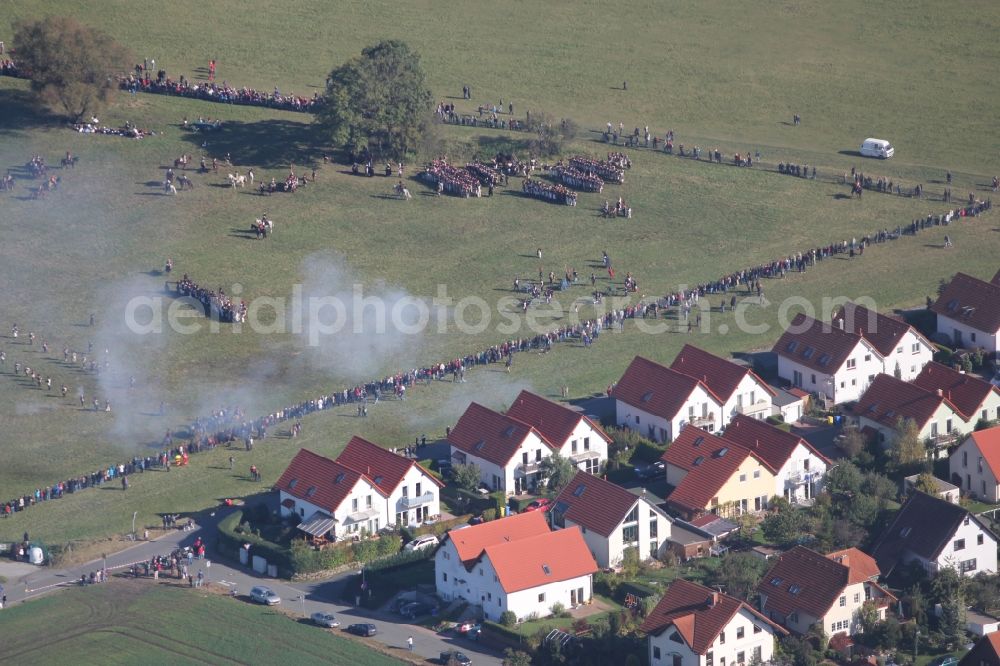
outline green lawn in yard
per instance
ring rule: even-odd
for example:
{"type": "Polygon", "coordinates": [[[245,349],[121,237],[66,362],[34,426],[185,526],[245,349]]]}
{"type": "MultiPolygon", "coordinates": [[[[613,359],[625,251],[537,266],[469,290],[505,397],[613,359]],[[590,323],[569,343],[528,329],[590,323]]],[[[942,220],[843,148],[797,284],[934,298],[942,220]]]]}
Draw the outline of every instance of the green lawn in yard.
{"type": "Polygon", "coordinates": [[[43,663],[171,664],[235,663],[254,664],[294,663],[299,664],[353,664],[379,666],[402,663],[361,643],[336,635],[336,630],[325,630],[293,619],[271,609],[173,585],[133,581],[121,581],[82,589],[76,588],[4,610],[0,631],[0,661],[43,663]]]}
{"type": "MultiPolygon", "coordinates": [[[[434,95],[443,100],[472,85],[473,101],[455,101],[462,112],[489,101],[578,120],[582,134],[564,153],[606,154],[608,146],[595,140],[607,121],[677,133],[677,143],[763,153],[765,164],[787,159],[817,166],[818,181],[696,162],[636,148],[624,185],[607,185],[604,194],[582,194],[575,209],[519,197],[519,178],[488,200],[439,198],[411,179],[412,202],[387,199],[393,180],[351,177],[345,165],[322,163],[331,148],[313,129],[310,115],[147,95],[119,95],[100,120],[112,126],[131,121],[158,133],[142,141],[75,133],[28,107],[26,83],[0,78],[0,168],[16,168],[38,153],[54,164],[68,149],[81,158],[76,170],[59,170],[61,188],[41,201],[26,200],[23,179],[14,193],[0,193],[0,336],[16,321],[23,337],[0,339],[8,361],[0,369],[0,498],[8,498],[137,455],[153,454],[167,429],[178,430],[215,408],[240,406],[250,417],[390,372],[474,352],[527,332],[526,318],[505,302],[513,279],[577,269],[581,283],[556,296],[564,312],[531,309],[543,327],[591,315],[589,276],[594,271],[602,290],[609,282],[596,263],[604,250],[615,260],[618,287],[627,271],[637,277],[640,295],[654,296],[810,247],[897,226],[945,208],[944,203],[867,193],[861,202],[849,199],[835,178],[853,166],[940,194],[946,169],[955,173],[955,196],[986,196],[1000,142],[992,127],[998,88],[984,85],[997,61],[1000,12],[992,2],[969,2],[960,14],[926,0],[867,24],[860,0],[837,5],[798,1],[776,6],[629,1],[610,16],[606,4],[555,2],[517,9],[473,3],[306,2],[274,12],[248,11],[233,0],[206,5],[180,1],[156,10],[157,18],[104,25],[140,57],[152,57],[173,76],[219,61],[219,80],[309,94],[332,67],[381,37],[404,37],[421,56],[434,95]],[[191,319],[199,332],[134,335],[121,324],[130,299],[160,297],[165,277],[158,272],[168,257],[197,282],[251,299],[265,295],[284,302],[300,284],[305,294],[351,294],[355,284],[392,306],[412,297],[482,298],[493,324],[471,334],[434,318],[421,335],[337,335],[318,348],[289,325],[267,333],[191,319]],[[172,198],[158,193],[165,167],[183,153],[222,158],[228,151],[241,171],[253,167],[258,181],[317,167],[318,181],[295,194],[266,197],[225,187],[225,174],[191,174],[197,188],[172,198]],[[891,139],[898,152],[891,162],[863,161],[851,152],[870,134],[891,139]],[[603,220],[596,212],[603,201],[620,195],[635,209],[633,220],[603,220]],[[88,350],[91,358],[111,366],[97,375],[63,362],[62,349],[88,350]],[[223,119],[224,130],[204,135],[182,130],[180,120],[201,116],[223,119]],[[15,361],[53,378],[53,391],[40,390],[12,372],[15,361]],[[266,242],[247,237],[249,223],[266,211],[277,229],[266,242]],[[112,402],[112,413],[81,410],[77,394],[112,402]],[[39,334],[34,348],[23,343],[29,330],[39,334]],[[498,331],[498,323],[517,323],[514,333],[498,331]]],[[[509,377],[498,368],[475,369],[466,384],[441,383],[409,390],[406,401],[383,400],[361,420],[348,408],[309,416],[295,441],[280,426],[251,453],[221,451],[195,457],[185,469],[136,475],[127,494],[111,486],[47,504],[0,523],[0,539],[14,539],[27,529],[49,543],[126,532],[136,510],[141,524],[157,524],[156,513],[196,511],[227,497],[254,494],[274,481],[300,446],[335,456],[354,433],[388,446],[404,446],[421,434],[440,439],[472,399],[503,409],[523,387],[556,398],[564,385],[575,398],[603,391],[638,353],[668,364],[686,341],[721,354],[769,347],[803,303],[824,314],[823,298],[869,296],[883,310],[920,304],[958,269],[988,278],[996,271],[1000,224],[995,213],[947,229],[956,247],[945,252],[942,228],[868,250],[861,259],[831,258],[806,273],[764,282],[768,306],[748,308],[749,332],[731,312],[704,314],[702,331],[648,335],[630,322],[623,333],[606,331],[592,348],[561,344],[553,354],[519,354],[509,377]],[[262,470],[263,484],[251,484],[244,474],[251,463],[262,470]]],[[[453,162],[525,140],[523,135],[464,126],[438,129],[453,162]]],[[[41,6],[18,2],[4,15],[9,20],[65,11],[86,20],[129,12],[127,3],[59,0],[41,6]]],[[[0,21],[0,38],[10,44],[11,27],[0,21]]],[[[259,311],[265,325],[276,317],[268,305],[259,311]]]]}

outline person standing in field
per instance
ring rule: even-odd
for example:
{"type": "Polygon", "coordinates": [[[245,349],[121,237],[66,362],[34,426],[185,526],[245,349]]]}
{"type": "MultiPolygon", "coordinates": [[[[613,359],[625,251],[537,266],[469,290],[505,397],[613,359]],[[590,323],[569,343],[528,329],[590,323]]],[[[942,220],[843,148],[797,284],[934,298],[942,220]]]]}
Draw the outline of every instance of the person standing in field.
{"type": "Polygon", "coordinates": [[[216,66],[216,62],[213,58],[209,63],[209,81],[214,81],[215,77],[216,66]]]}

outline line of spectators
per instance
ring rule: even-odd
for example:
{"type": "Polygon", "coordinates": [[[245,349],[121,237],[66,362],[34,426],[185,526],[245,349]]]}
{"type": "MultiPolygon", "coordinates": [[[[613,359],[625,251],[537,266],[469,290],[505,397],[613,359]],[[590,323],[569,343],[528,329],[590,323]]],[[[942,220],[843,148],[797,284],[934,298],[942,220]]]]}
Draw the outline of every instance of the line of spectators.
{"type": "Polygon", "coordinates": [[[469,170],[465,168],[449,165],[446,159],[443,158],[431,161],[420,175],[423,179],[436,186],[439,194],[446,193],[468,198],[472,196],[481,197],[482,195],[480,179],[469,170]]]}
{"type": "Polygon", "coordinates": [[[619,183],[624,183],[624,170],[631,168],[631,162],[624,153],[608,153],[608,159],[603,161],[583,156],[574,156],[569,159],[569,165],[584,172],[594,173],[604,180],[619,183]]]}
{"type": "Polygon", "coordinates": [[[537,179],[532,179],[526,176],[522,182],[522,191],[528,196],[556,203],[572,206],[576,206],[577,202],[577,193],[561,185],[552,185],[537,179]]]}
{"type": "Polygon", "coordinates": [[[554,174],[560,179],[563,184],[576,190],[592,192],[603,192],[604,182],[599,176],[591,172],[586,172],[571,166],[563,166],[560,161],[553,169],[554,174]]]}

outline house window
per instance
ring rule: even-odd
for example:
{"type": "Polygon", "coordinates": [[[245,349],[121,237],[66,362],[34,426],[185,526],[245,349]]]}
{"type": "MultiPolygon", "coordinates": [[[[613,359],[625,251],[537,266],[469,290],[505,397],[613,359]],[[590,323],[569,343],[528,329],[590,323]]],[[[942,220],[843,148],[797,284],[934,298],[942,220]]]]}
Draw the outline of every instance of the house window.
{"type": "Polygon", "coordinates": [[[738,664],[744,664],[745,662],[745,652],[741,651],[737,653],[737,655],[736,660],[738,664]]]}
{"type": "Polygon", "coordinates": [[[487,595],[487,599],[490,601],[492,601],[492,594],[490,591],[487,595]]]}
{"type": "Polygon", "coordinates": [[[353,498],[352,501],[352,512],[357,512],[358,510],[358,505],[359,501],[357,498],[353,498]]]}
{"type": "Polygon", "coordinates": [[[757,663],[762,663],[762,646],[757,646],[753,648],[753,660],[757,663]]]}
{"type": "Polygon", "coordinates": [[[583,446],[585,451],[589,451],[590,449],[590,438],[588,437],[584,437],[583,440],[583,446]]]}
{"type": "Polygon", "coordinates": [[[638,503],[630,512],[625,519],[624,522],[627,523],[638,522],[638,503]]]}
{"type": "Polygon", "coordinates": [[[725,633],[723,630],[719,635],[719,641],[720,645],[725,644],[726,640],[725,633]]]}
{"type": "Polygon", "coordinates": [[[852,370],[856,368],[856,360],[854,359],[849,359],[847,360],[847,364],[846,366],[847,370],[852,370]]]}
{"type": "Polygon", "coordinates": [[[976,341],[976,334],[975,332],[971,332],[970,335],[971,341],[974,342],[976,341]]]}
{"type": "Polygon", "coordinates": [[[762,628],[754,623],[753,628],[753,632],[754,634],[762,632],[762,628]]]}
{"type": "Polygon", "coordinates": [[[405,486],[402,486],[402,497],[406,498],[407,496],[408,498],[408,486],[403,485],[405,486]]]}
{"type": "Polygon", "coordinates": [[[870,362],[872,357],[871,358],[871,354],[866,354],[865,357],[865,362],[870,362]]]}
{"type": "Polygon", "coordinates": [[[683,644],[683,640],[680,636],[678,632],[675,631],[669,636],[669,640],[681,644],[683,644]]]}
{"type": "Polygon", "coordinates": [[[977,560],[974,558],[960,562],[959,567],[960,572],[963,573],[974,571],[977,569],[977,560]]]}
{"type": "Polygon", "coordinates": [[[953,550],[956,551],[965,550],[965,539],[955,539],[953,546],[953,550]]]}
{"type": "Polygon", "coordinates": [[[962,464],[963,468],[968,466],[968,453],[967,451],[963,451],[962,456],[962,464]]]}
{"type": "MultiPolygon", "coordinates": [[[[737,640],[743,639],[744,637],[745,632],[745,628],[741,626],[737,628],[736,632],[736,636],[737,640]]],[[[738,657],[738,661],[743,661],[743,659],[738,657]]]]}
{"type": "Polygon", "coordinates": [[[538,602],[540,603],[545,602],[545,593],[540,593],[538,596],[538,602]]]}
{"type": "Polygon", "coordinates": [[[661,657],[661,652],[659,647],[654,645],[653,650],[653,659],[658,661],[661,657]]]}
{"type": "Polygon", "coordinates": [[[574,454],[578,452],[578,441],[574,439],[571,443],[571,450],[574,454]]]}
{"type": "Polygon", "coordinates": [[[705,655],[706,661],[706,666],[714,666],[714,653],[710,651],[705,655]]]}
{"type": "Polygon", "coordinates": [[[635,417],[635,423],[638,424],[640,423],[640,418],[637,414],[635,417]]]}
{"type": "Polygon", "coordinates": [[[658,525],[657,520],[654,518],[650,520],[649,529],[649,539],[658,539],[658,525]]]}
{"type": "Polygon", "coordinates": [[[747,475],[745,474],[740,474],[739,481],[742,483],[746,482],[747,478],[747,475]]]}
{"type": "Polygon", "coordinates": [[[977,537],[977,545],[983,545],[984,543],[984,535],[982,534],[978,534],[977,537]]]}
{"type": "Polygon", "coordinates": [[[856,604],[860,603],[860,593],[855,593],[854,596],[854,603],[856,604]]]}
{"type": "Polygon", "coordinates": [[[979,456],[978,463],[978,472],[981,473],[983,472],[983,458],[979,456]]]}
{"type": "Polygon", "coordinates": [[[638,542],[639,535],[638,532],[638,525],[624,526],[622,533],[623,541],[626,545],[638,542]]]}
{"type": "Polygon", "coordinates": [[[919,343],[913,343],[911,349],[912,353],[915,354],[919,353],[920,349],[920,347],[919,343]]]}
{"type": "Polygon", "coordinates": [[[845,607],[846,605],[846,594],[845,596],[841,596],[839,600],[839,606],[841,607],[845,607]]]}
{"type": "Polygon", "coordinates": [[[367,494],[366,499],[366,508],[372,508],[372,496],[367,494]]]}
{"type": "Polygon", "coordinates": [[[816,376],[815,374],[811,374],[811,382],[814,386],[816,383],[816,376]]]}
{"type": "Polygon", "coordinates": [[[897,353],[902,354],[904,349],[903,346],[901,346],[897,348],[897,353]]]}
{"type": "Polygon", "coordinates": [[[537,462],[542,460],[542,451],[543,450],[540,449],[536,450],[535,461],[537,462]]]}
{"type": "Polygon", "coordinates": [[[759,470],[754,470],[753,474],[753,478],[756,479],[760,478],[760,470],[758,469],[759,470]]]}
{"type": "Polygon", "coordinates": [[[842,381],[841,383],[840,381],[840,388],[842,389],[846,388],[846,382],[842,381]]]}
{"type": "Polygon", "coordinates": [[[448,574],[446,572],[442,574],[444,583],[445,582],[447,582],[448,578],[448,574]]]}

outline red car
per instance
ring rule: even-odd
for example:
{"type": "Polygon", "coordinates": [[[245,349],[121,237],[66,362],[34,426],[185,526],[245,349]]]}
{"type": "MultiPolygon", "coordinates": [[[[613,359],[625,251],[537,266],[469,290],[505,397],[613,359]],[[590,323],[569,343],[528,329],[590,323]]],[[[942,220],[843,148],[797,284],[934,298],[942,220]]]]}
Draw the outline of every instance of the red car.
{"type": "Polygon", "coordinates": [[[541,498],[531,502],[527,507],[523,508],[523,512],[536,511],[548,512],[552,507],[552,500],[547,498],[541,498]]]}

